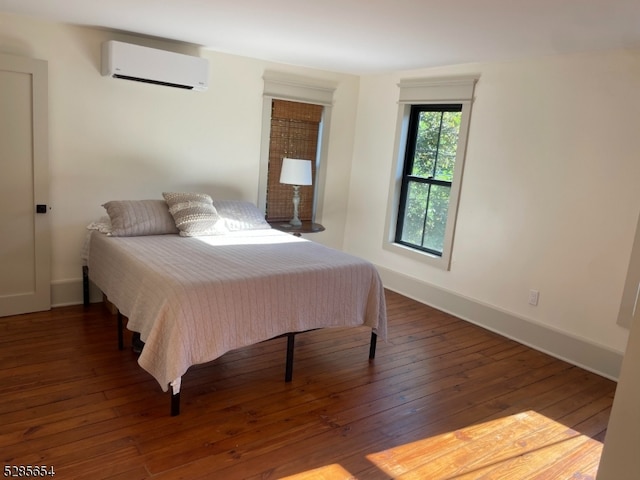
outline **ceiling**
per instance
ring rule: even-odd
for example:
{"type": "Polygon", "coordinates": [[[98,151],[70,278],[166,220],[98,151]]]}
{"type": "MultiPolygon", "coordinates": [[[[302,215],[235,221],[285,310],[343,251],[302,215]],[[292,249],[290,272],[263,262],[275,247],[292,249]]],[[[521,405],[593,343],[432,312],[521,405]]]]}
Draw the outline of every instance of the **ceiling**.
{"type": "Polygon", "coordinates": [[[473,62],[512,60],[525,57],[626,48],[640,50],[640,0],[268,0],[0,0],[0,11],[30,15],[73,24],[111,29],[193,43],[211,50],[296,65],[355,74],[367,74],[473,62]]]}

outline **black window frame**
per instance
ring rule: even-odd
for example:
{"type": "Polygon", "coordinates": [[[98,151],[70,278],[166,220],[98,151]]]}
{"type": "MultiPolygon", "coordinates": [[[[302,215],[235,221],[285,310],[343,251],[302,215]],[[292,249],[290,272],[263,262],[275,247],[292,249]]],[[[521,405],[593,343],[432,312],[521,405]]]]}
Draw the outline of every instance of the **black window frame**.
{"type": "MultiPolygon", "coordinates": [[[[419,117],[422,112],[459,112],[463,113],[463,103],[448,103],[446,104],[421,104],[411,105],[407,130],[407,138],[405,152],[398,212],[396,223],[395,238],[394,242],[408,247],[440,257],[442,257],[444,252],[402,240],[406,207],[407,207],[407,198],[409,187],[412,182],[448,187],[451,191],[453,181],[436,180],[433,175],[428,177],[415,176],[411,174],[414,164],[418,133],[419,123],[419,117]]],[[[436,160],[434,163],[434,174],[438,164],[437,155],[439,151],[439,145],[436,154],[436,160]]],[[[425,208],[425,223],[426,221],[426,213],[430,207],[428,199],[425,208]]],[[[423,244],[425,238],[423,233],[423,244]]],[[[457,161],[457,151],[456,153],[456,163],[457,161]]],[[[449,217],[446,222],[450,222],[449,217]]],[[[431,186],[429,190],[431,195],[431,186]]]]}

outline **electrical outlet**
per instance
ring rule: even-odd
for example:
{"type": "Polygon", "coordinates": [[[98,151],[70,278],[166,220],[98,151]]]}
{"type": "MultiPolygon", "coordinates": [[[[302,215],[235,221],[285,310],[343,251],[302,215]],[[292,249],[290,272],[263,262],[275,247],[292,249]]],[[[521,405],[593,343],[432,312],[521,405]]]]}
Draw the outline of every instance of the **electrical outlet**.
{"type": "Polygon", "coordinates": [[[529,299],[528,303],[533,306],[537,306],[539,298],[539,291],[535,290],[530,290],[529,295],[529,299]]]}

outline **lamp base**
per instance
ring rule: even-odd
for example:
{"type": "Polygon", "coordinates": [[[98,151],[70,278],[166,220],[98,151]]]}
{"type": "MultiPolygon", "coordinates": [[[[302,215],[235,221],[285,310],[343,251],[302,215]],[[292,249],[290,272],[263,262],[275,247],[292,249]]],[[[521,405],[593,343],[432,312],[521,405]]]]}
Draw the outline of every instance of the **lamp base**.
{"type": "Polygon", "coordinates": [[[299,185],[293,185],[293,199],[292,197],[293,204],[293,217],[289,223],[292,226],[296,227],[300,227],[302,224],[298,216],[298,209],[300,201],[300,195],[299,191],[300,187],[299,185]]]}

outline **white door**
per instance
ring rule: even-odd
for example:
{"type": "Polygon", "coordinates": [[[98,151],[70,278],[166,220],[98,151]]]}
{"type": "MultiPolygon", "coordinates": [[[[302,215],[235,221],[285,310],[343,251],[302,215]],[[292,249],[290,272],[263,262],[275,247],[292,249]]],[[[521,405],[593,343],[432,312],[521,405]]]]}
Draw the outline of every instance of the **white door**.
{"type": "Polygon", "coordinates": [[[47,65],[45,61],[10,55],[0,54],[0,316],[47,310],[51,308],[50,281],[50,233],[48,209],[48,105],[47,65]]]}

